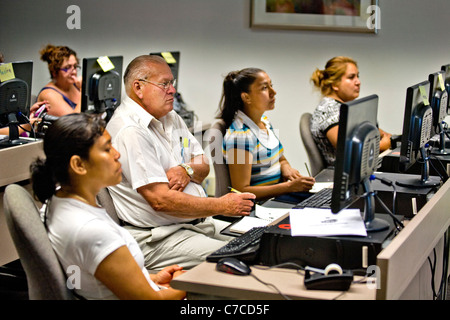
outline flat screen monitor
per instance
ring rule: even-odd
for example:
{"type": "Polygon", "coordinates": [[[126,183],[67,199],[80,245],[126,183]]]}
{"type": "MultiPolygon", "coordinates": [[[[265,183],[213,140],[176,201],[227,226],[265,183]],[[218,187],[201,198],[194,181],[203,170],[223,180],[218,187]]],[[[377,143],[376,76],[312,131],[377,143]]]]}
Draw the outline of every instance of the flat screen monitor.
{"type": "Polygon", "coordinates": [[[31,87],[32,81],[33,61],[20,61],[7,64],[3,64],[4,72],[9,74],[8,79],[2,82],[0,80],[0,126],[3,127],[9,126],[9,135],[8,139],[2,140],[0,144],[0,148],[3,148],[27,143],[27,140],[21,139],[20,140],[18,128],[20,124],[26,124],[30,122],[28,118],[30,111],[31,87]]]}
{"type": "Polygon", "coordinates": [[[104,57],[86,58],[83,59],[82,72],[82,91],[81,112],[101,114],[104,115],[106,121],[109,121],[115,110],[120,104],[121,99],[122,81],[123,56],[114,56],[110,57],[102,56],[104,57]]]}
{"type": "MultiPolygon", "coordinates": [[[[444,78],[446,90],[448,95],[450,95],[450,64],[449,64],[441,66],[441,69],[444,73],[444,78]]],[[[447,110],[447,114],[450,114],[450,100],[448,101],[447,110]]]]}
{"type": "Polygon", "coordinates": [[[420,178],[406,175],[401,181],[397,179],[396,183],[401,186],[415,188],[426,188],[439,186],[440,182],[438,178],[429,176],[429,163],[426,149],[431,137],[433,122],[433,112],[429,100],[428,94],[430,91],[430,81],[425,81],[407,88],[403,125],[399,162],[399,172],[406,172],[418,161],[422,167],[422,172],[420,178]]]}
{"type": "Polygon", "coordinates": [[[363,196],[365,201],[363,218],[368,232],[382,231],[389,228],[389,223],[381,219],[375,218],[374,194],[371,190],[370,182],[373,174],[376,170],[378,166],[378,159],[380,147],[380,134],[377,125],[378,95],[373,95],[353,101],[341,105],[340,112],[336,158],[334,176],[334,185],[332,195],[331,209],[334,214],[346,208],[363,196]]]}
{"type": "Polygon", "coordinates": [[[173,77],[177,80],[174,85],[174,87],[177,91],[174,95],[174,99],[173,108],[184,121],[189,128],[192,128],[194,125],[194,121],[195,115],[193,111],[189,110],[181,95],[178,91],[178,80],[180,64],[180,51],[167,51],[165,52],[154,52],[149,55],[157,55],[163,57],[169,66],[171,70],[173,77]]]}
{"type": "Polygon", "coordinates": [[[168,64],[172,72],[174,79],[177,79],[177,82],[175,83],[175,87],[176,91],[178,88],[178,78],[179,74],[180,58],[180,52],[178,51],[168,51],[166,52],[153,52],[149,54],[152,55],[156,55],[160,56],[164,58],[168,64]]]}
{"type": "Polygon", "coordinates": [[[448,101],[448,94],[445,85],[445,75],[444,71],[439,71],[429,75],[430,89],[429,94],[429,98],[433,114],[433,122],[431,136],[438,135],[439,137],[438,142],[439,140],[438,146],[432,149],[432,154],[445,155],[449,153],[445,150],[445,133],[443,124],[445,119],[447,115],[448,101]]]}

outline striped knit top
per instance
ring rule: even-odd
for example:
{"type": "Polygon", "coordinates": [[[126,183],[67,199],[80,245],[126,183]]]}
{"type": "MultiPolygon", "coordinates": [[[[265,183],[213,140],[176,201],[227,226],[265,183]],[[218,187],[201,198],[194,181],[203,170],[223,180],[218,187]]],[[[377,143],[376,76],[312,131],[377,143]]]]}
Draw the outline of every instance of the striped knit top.
{"type": "Polygon", "coordinates": [[[244,163],[243,157],[240,152],[245,151],[249,152],[252,156],[252,168],[250,186],[272,185],[280,182],[281,176],[280,158],[283,154],[284,150],[282,145],[267,117],[264,114],[261,119],[265,125],[267,130],[261,130],[243,111],[238,111],[233,122],[226,132],[223,142],[223,153],[227,164],[231,164],[235,159],[234,154],[237,154],[236,163],[244,163]]]}

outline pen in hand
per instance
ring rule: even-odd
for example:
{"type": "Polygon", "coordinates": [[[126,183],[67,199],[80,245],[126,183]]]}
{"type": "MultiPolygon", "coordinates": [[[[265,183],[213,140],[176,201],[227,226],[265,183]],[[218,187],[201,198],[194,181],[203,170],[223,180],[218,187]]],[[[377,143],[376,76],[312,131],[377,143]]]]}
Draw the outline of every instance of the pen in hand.
{"type": "MultiPolygon", "coordinates": [[[[230,186],[227,188],[233,193],[241,194],[242,192],[239,191],[235,189],[230,186]]],[[[254,199],[250,199],[253,203],[253,207],[255,206],[256,202],[256,200],[254,199]]]]}
{"type": "Polygon", "coordinates": [[[309,176],[311,177],[311,172],[310,174],[309,168],[306,162],[305,161],[305,166],[309,176]]]}
{"type": "Polygon", "coordinates": [[[231,187],[228,187],[229,190],[234,193],[241,193],[241,192],[231,187]]]}

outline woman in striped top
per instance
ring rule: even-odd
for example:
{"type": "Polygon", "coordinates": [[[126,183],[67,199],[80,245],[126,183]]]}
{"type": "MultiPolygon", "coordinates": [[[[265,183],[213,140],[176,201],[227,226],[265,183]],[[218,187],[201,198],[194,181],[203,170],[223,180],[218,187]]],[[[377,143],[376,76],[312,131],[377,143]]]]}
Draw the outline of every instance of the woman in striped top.
{"type": "Polygon", "coordinates": [[[273,197],[298,192],[308,192],[314,184],[314,178],[303,176],[295,169],[291,167],[284,155],[284,149],[275,131],[264,112],[274,109],[276,92],[273,88],[271,80],[265,71],[255,68],[247,68],[240,71],[234,71],[229,73],[224,80],[219,117],[225,121],[227,129],[223,142],[223,149],[224,157],[228,165],[232,187],[242,192],[249,192],[255,194],[258,201],[273,197]]]}

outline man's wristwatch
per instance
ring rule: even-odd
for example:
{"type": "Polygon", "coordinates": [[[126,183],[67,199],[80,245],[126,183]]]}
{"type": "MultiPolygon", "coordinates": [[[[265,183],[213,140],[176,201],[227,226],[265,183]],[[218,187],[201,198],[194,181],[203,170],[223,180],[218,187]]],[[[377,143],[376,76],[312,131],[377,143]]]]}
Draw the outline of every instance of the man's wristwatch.
{"type": "Polygon", "coordinates": [[[192,178],[194,174],[194,171],[191,166],[187,165],[189,164],[181,163],[183,164],[178,165],[182,167],[186,170],[186,173],[190,176],[188,177],[192,178]]]}

